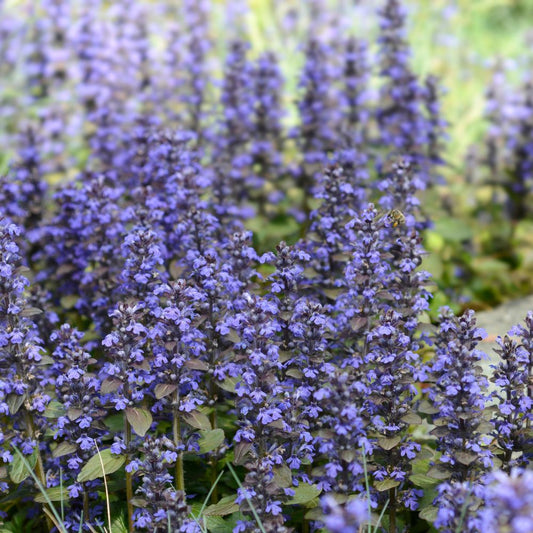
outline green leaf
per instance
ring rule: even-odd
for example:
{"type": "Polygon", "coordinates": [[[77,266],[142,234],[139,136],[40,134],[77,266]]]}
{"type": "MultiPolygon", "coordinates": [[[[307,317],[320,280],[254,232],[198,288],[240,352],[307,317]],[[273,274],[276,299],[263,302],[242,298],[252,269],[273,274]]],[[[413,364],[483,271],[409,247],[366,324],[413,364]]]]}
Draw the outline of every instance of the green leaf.
{"type": "Polygon", "coordinates": [[[65,410],[62,404],[56,400],[52,400],[47,406],[43,414],[47,418],[58,418],[65,414],[65,410]]]}
{"type": "Polygon", "coordinates": [[[142,437],[146,434],[148,430],[149,430],[153,420],[152,416],[149,410],[145,408],[136,408],[128,407],[125,411],[127,420],[133,429],[136,434],[142,437]]]}
{"type": "Polygon", "coordinates": [[[111,449],[105,449],[93,456],[83,467],[77,477],[77,481],[80,482],[90,481],[104,476],[105,475],[110,474],[118,470],[125,463],[125,457],[122,455],[116,455],[111,453],[111,449]],[[104,468],[102,471],[102,463],[104,468]]]}
{"type": "Polygon", "coordinates": [[[274,478],[274,482],[281,488],[287,488],[292,486],[292,481],[293,481],[291,469],[285,465],[273,468],[274,478]]]}
{"type": "Polygon", "coordinates": [[[286,503],[289,505],[302,505],[312,501],[320,495],[321,491],[316,485],[312,485],[305,483],[300,483],[299,486],[293,488],[295,495],[286,503]]]}
{"type": "MultiPolygon", "coordinates": [[[[9,414],[12,415],[16,414],[20,408],[23,404],[28,395],[25,394],[21,395],[15,394],[9,394],[7,398],[7,403],[9,410],[9,414]]],[[[46,417],[46,412],[45,415],[46,417]]]]}
{"type": "Polygon", "coordinates": [[[218,386],[222,389],[228,392],[234,393],[236,385],[241,379],[240,377],[229,377],[224,380],[225,381],[220,382],[217,382],[218,386]]]}
{"type": "Polygon", "coordinates": [[[401,436],[396,436],[394,437],[389,438],[385,438],[383,437],[378,439],[378,445],[384,450],[390,450],[397,446],[401,441],[401,436]]]}
{"type": "Polygon", "coordinates": [[[225,516],[233,513],[239,511],[239,505],[235,503],[236,496],[232,495],[223,498],[216,504],[211,505],[205,508],[201,516],[225,516]]]}
{"type": "Polygon", "coordinates": [[[195,410],[188,413],[184,413],[180,416],[184,421],[192,427],[196,429],[205,430],[211,430],[212,427],[209,418],[203,413],[199,411],[195,410]]]}
{"type": "Polygon", "coordinates": [[[204,523],[206,528],[209,533],[231,533],[232,530],[223,518],[219,516],[205,516],[204,523]]]}
{"type": "Polygon", "coordinates": [[[422,419],[417,413],[413,412],[409,412],[401,418],[402,421],[408,424],[413,425],[418,425],[423,423],[422,419]]]}
{"type": "Polygon", "coordinates": [[[412,474],[409,478],[412,483],[417,486],[424,488],[428,488],[433,487],[438,484],[438,480],[435,479],[424,474],[412,474]]]}
{"type": "Polygon", "coordinates": [[[219,447],[224,441],[225,435],[222,429],[218,428],[213,430],[205,431],[201,431],[201,436],[198,442],[200,449],[200,453],[206,453],[211,451],[219,447]]]}
{"type": "MultiPolygon", "coordinates": [[[[14,484],[19,484],[26,479],[31,475],[31,473],[24,463],[23,457],[19,454],[15,454],[13,460],[9,466],[9,475],[14,484]]],[[[31,456],[26,456],[25,459],[33,471],[37,462],[37,450],[34,450],[31,456]]]]}
{"type": "Polygon", "coordinates": [[[79,299],[79,296],[75,295],[66,295],[68,296],[63,296],[60,300],[61,307],[66,310],[71,309],[73,308],[79,299]]]}
{"type": "Polygon", "coordinates": [[[59,486],[53,487],[46,489],[46,495],[42,493],[37,494],[34,499],[38,503],[47,503],[48,500],[53,501],[67,501],[69,498],[68,491],[68,487],[64,486],[59,486]]]}
{"type": "Polygon", "coordinates": [[[436,506],[430,505],[420,510],[419,515],[420,518],[429,522],[432,523],[436,520],[438,510],[436,506]]]}
{"type": "Polygon", "coordinates": [[[73,453],[77,450],[77,446],[75,444],[64,441],[57,445],[52,452],[53,457],[56,458],[73,453]]]}
{"type": "Polygon", "coordinates": [[[120,517],[115,518],[112,523],[111,526],[111,533],[128,533],[128,528],[126,524],[125,520],[123,516],[118,516],[120,517]]]}
{"type": "Polygon", "coordinates": [[[382,492],[392,489],[400,485],[400,482],[392,479],[386,479],[384,480],[375,482],[374,485],[377,491],[382,492]]]}
{"type": "Polygon", "coordinates": [[[437,465],[436,465],[431,468],[430,469],[427,474],[428,476],[438,480],[443,480],[447,479],[451,476],[451,472],[450,472],[446,469],[437,465]]]}

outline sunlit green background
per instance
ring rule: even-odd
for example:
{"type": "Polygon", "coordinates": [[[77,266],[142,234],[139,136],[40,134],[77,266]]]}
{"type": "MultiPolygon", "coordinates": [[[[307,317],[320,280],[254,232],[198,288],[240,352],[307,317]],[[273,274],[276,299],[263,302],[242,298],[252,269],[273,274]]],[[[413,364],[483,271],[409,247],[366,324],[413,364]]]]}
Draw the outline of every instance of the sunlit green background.
{"type": "MultiPolygon", "coordinates": [[[[498,62],[508,69],[510,78],[517,82],[532,74],[533,26],[533,0],[407,0],[406,4],[409,10],[409,37],[413,50],[413,68],[421,75],[432,73],[440,76],[447,91],[443,100],[445,115],[450,123],[450,160],[457,164],[469,145],[480,139],[485,127],[483,119],[484,107],[484,96],[494,68],[498,62]]],[[[249,0],[241,4],[250,8],[243,20],[255,51],[273,46],[277,48],[289,79],[296,75],[300,59],[293,51],[302,37],[295,32],[290,43],[276,38],[276,31],[284,14],[292,8],[308,10],[312,2],[303,0],[278,1],[272,0],[249,0]]],[[[372,40],[376,32],[376,17],[371,15],[383,2],[376,0],[330,0],[331,13],[337,14],[345,30],[372,40]]],[[[230,2],[219,2],[226,7],[230,2]]]]}

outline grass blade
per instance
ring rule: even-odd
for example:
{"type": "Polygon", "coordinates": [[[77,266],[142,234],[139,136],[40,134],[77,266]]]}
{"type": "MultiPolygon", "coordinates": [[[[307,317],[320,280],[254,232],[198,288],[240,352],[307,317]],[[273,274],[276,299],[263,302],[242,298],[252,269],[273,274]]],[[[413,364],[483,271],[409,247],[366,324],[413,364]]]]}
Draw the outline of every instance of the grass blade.
{"type": "MultiPolygon", "coordinates": [[[[255,519],[262,533],[266,533],[264,527],[261,522],[260,518],[250,498],[246,494],[245,498],[251,509],[255,519]]],[[[243,490],[245,490],[237,475],[235,471],[230,463],[228,463],[228,467],[239,487],[243,490]]]]}
{"type": "Polygon", "coordinates": [[[373,532],[374,533],[378,533],[378,528],[380,524],[388,506],[389,502],[389,500],[387,500],[378,518],[378,520],[373,532]]]}
{"type": "Polygon", "coordinates": [[[107,515],[108,519],[109,533],[113,532],[112,531],[111,512],[110,510],[109,495],[106,476],[103,462],[98,445],[96,440],[94,440],[95,446],[96,447],[101,466],[102,470],[106,499],[106,503],[107,515]]]}
{"type": "Polygon", "coordinates": [[[12,446],[21,459],[24,465],[30,473],[36,484],[46,501],[49,508],[43,507],[44,512],[52,519],[49,515],[53,515],[55,519],[53,521],[55,526],[63,533],[68,533],[58,513],[48,495],[45,488],[24,456],[20,450],[16,446],[12,446]]]}

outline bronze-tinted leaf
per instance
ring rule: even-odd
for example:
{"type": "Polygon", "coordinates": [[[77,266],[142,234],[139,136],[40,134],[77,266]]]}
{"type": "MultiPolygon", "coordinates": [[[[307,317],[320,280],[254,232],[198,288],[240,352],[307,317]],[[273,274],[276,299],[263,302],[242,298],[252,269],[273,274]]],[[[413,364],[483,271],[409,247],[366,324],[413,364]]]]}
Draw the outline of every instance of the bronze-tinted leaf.
{"type": "Polygon", "coordinates": [[[466,466],[467,466],[474,462],[477,459],[478,455],[472,452],[463,451],[459,451],[455,453],[454,452],[454,456],[457,460],[457,461],[466,466]]]}
{"type": "Polygon", "coordinates": [[[212,427],[209,418],[203,413],[194,409],[192,412],[186,413],[181,414],[181,418],[188,424],[192,427],[196,429],[205,430],[211,430],[212,427]]]}
{"type": "Polygon", "coordinates": [[[154,394],[156,398],[158,400],[163,398],[174,392],[177,388],[177,384],[168,384],[160,383],[162,384],[157,384],[154,389],[154,394]]]}
{"type": "Polygon", "coordinates": [[[83,410],[78,408],[70,408],[67,410],[67,414],[68,418],[72,421],[74,421],[77,419],[83,414],[83,410]]]}
{"type": "Polygon", "coordinates": [[[103,381],[101,386],[100,391],[103,394],[107,394],[115,392],[119,389],[122,384],[122,382],[119,378],[108,377],[103,381]]]}
{"type": "Polygon", "coordinates": [[[26,317],[30,317],[41,314],[43,312],[42,310],[35,307],[25,307],[21,312],[19,316],[26,317]]]}
{"type": "Polygon", "coordinates": [[[351,326],[354,331],[359,331],[366,327],[368,323],[368,318],[364,317],[356,317],[351,320],[350,323],[351,326]]]}
{"type": "Polygon", "coordinates": [[[194,359],[189,359],[185,362],[184,366],[190,369],[195,370],[205,371],[209,370],[209,366],[206,362],[202,360],[197,358],[192,358],[194,359]]]}
{"type": "Polygon", "coordinates": [[[235,446],[234,451],[234,464],[239,465],[243,464],[246,456],[252,447],[252,443],[241,441],[235,446]]]}
{"type": "Polygon", "coordinates": [[[418,408],[418,412],[425,414],[435,414],[439,412],[439,409],[435,407],[426,400],[423,400],[420,404],[418,408]]]}
{"type": "Polygon", "coordinates": [[[286,373],[287,376],[297,379],[301,379],[303,376],[302,372],[300,370],[296,369],[288,369],[286,373]]]}

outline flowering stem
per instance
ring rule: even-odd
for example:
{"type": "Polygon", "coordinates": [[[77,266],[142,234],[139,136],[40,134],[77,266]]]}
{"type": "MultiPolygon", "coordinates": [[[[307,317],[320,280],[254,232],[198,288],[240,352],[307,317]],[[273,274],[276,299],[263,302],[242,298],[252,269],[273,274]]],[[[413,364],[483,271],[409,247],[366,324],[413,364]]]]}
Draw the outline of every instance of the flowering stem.
{"type": "Polygon", "coordinates": [[[84,482],[83,484],[83,509],[84,517],[85,521],[89,522],[90,520],[89,496],[89,495],[88,491],[84,482]]]}
{"type": "MultiPolygon", "coordinates": [[[[126,469],[125,479],[126,483],[127,511],[128,517],[128,530],[133,532],[133,506],[132,501],[133,495],[132,476],[130,472],[126,469]]],[[[131,440],[131,427],[124,413],[124,444],[125,444],[127,453],[129,454],[129,447],[131,440]]],[[[126,468],[129,462],[129,458],[126,460],[126,468]]]]}
{"type": "MultiPolygon", "coordinates": [[[[47,487],[43,464],[39,446],[38,442],[36,445],[36,455],[37,455],[35,467],[35,473],[40,482],[43,487],[47,487]]],[[[24,413],[28,437],[32,440],[34,440],[35,430],[32,418],[29,412],[25,411],[24,413]]],[[[48,528],[50,532],[54,526],[49,516],[45,512],[46,516],[46,520],[48,528]]],[[[46,508],[46,505],[43,504],[43,507],[46,508]]]]}
{"type": "MultiPolygon", "coordinates": [[[[213,456],[211,459],[211,484],[214,488],[211,495],[211,503],[216,504],[219,498],[217,485],[215,485],[218,476],[217,473],[217,467],[216,460],[213,456]]],[[[217,424],[217,420],[216,411],[214,408],[210,415],[210,419],[212,428],[216,430],[217,424]]]]}
{"type": "Polygon", "coordinates": [[[181,430],[179,413],[178,409],[179,401],[179,390],[177,390],[175,394],[173,424],[173,438],[176,449],[179,449],[175,470],[175,481],[177,490],[181,491],[185,491],[183,456],[183,452],[181,449],[181,430]]]}

